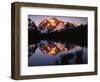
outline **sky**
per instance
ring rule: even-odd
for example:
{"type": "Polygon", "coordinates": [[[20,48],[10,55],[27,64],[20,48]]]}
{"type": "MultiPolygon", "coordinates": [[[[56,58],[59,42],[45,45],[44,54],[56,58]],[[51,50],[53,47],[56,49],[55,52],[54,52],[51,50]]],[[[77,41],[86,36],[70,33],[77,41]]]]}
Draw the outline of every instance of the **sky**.
{"type": "Polygon", "coordinates": [[[37,26],[39,25],[42,20],[46,19],[50,19],[54,17],[58,19],[59,20],[66,22],[69,22],[74,23],[79,25],[82,24],[87,24],[88,22],[88,18],[86,17],[76,17],[62,16],[54,16],[40,15],[28,15],[28,19],[29,18],[34,21],[37,26]]]}

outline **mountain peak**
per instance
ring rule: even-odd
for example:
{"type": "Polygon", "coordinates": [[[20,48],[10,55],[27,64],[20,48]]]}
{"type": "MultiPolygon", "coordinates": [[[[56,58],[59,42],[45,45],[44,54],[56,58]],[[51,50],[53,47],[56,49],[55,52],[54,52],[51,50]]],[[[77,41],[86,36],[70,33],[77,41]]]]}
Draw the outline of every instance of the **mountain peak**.
{"type": "Polygon", "coordinates": [[[66,22],[58,19],[54,17],[53,18],[45,19],[40,22],[39,26],[36,26],[35,22],[33,21],[29,18],[28,21],[28,25],[29,29],[37,30],[41,32],[42,33],[48,33],[58,31],[59,32],[63,30],[64,32],[64,30],[78,28],[76,27],[81,26],[74,23],[68,22],[69,21],[66,22]]]}
{"type": "Polygon", "coordinates": [[[56,18],[53,18],[49,19],[44,19],[44,20],[40,22],[39,27],[41,30],[59,30],[64,28],[64,22],[60,20],[59,20],[56,18]]]}

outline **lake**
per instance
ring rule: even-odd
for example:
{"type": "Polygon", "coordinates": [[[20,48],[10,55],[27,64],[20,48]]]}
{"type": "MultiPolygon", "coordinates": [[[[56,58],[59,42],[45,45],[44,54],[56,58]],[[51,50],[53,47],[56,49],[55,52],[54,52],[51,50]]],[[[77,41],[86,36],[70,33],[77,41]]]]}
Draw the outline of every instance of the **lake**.
{"type": "Polygon", "coordinates": [[[31,44],[28,45],[28,66],[43,66],[58,65],[70,65],[77,64],[75,65],[80,64],[87,64],[88,62],[87,63],[88,59],[88,49],[86,45],[82,44],[82,45],[79,43],[72,42],[62,41],[57,41],[45,40],[41,40],[35,43],[31,44]]]}

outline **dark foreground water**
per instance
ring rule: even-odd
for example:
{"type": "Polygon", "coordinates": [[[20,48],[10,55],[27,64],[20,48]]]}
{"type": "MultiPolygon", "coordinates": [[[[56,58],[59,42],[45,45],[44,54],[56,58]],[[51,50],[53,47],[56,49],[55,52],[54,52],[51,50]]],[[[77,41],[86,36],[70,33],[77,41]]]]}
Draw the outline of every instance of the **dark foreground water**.
{"type": "Polygon", "coordinates": [[[53,41],[42,40],[40,41],[39,42],[28,45],[28,66],[41,66],[56,65],[64,65],[79,64],[86,64],[88,63],[87,60],[88,62],[87,58],[88,60],[87,47],[84,45],[83,45],[75,43],[66,42],[62,41],[63,42],[59,41],[55,41],[57,42],[53,41]]]}

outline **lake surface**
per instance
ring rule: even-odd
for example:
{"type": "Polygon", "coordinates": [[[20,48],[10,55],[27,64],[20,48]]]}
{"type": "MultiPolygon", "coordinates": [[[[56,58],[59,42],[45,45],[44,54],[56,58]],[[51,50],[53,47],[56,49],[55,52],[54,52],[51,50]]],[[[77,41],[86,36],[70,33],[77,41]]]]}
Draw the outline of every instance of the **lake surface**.
{"type": "Polygon", "coordinates": [[[88,62],[87,63],[88,59],[88,48],[84,45],[79,44],[77,43],[73,43],[65,41],[55,41],[41,40],[36,43],[30,44],[28,46],[28,66],[42,66],[57,65],[66,65],[81,64],[87,64],[88,62]]]}

